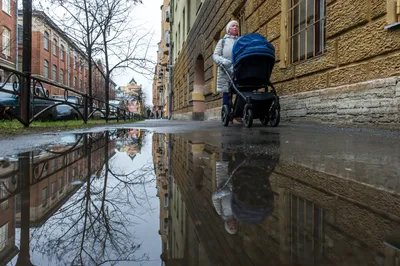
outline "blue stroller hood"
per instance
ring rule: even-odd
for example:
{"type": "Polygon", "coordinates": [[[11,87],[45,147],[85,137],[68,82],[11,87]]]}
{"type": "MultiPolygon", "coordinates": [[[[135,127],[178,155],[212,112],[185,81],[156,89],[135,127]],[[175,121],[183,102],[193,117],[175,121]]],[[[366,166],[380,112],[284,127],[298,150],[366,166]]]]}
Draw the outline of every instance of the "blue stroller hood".
{"type": "Polygon", "coordinates": [[[267,41],[265,37],[260,34],[252,33],[253,34],[248,34],[241,37],[236,41],[233,47],[232,54],[232,60],[234,67],[238,63],[243,59],[249,56],[254,56],[254,55],[271,57],[271,58],[275,59],[275,49],[273,45],[267,41]]]}

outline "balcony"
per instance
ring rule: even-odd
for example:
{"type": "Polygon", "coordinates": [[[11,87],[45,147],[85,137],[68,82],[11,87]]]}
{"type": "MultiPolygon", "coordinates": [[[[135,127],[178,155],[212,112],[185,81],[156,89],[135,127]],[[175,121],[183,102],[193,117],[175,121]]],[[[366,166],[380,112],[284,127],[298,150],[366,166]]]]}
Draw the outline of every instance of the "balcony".
{"type": "Polygon", "coordinates": [[[165,55],[169,55],[169,48],[166,46],[164,46],[163,49],[163,54],[165,55]]]}
{"type": "Polygon", "coordinates": [[[164,56],[161,61],[161,65],[163,66],[167,66],[168,64],[168,57],[164,56]]]}

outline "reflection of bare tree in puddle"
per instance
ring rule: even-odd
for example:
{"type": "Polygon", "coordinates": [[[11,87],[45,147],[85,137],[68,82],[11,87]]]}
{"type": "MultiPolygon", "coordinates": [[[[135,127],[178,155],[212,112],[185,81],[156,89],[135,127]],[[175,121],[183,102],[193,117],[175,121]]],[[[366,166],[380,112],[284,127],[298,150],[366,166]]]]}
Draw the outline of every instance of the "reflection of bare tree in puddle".
{"type": "Polygon", "coordinates": [[[137,212],[138,207],[147,205],[146,188],[146,184],[154,181],[151,173],[152,169],[146,166],[138,170],[127,173],[113,170],[113,160],[108,160],[108,144],[105,148],[105,164],[99,176],[91,175],[91,154],[88,155],[88,176],[86,181],[78,191],[40,228],[33,230],[31,237],[32,241],[31,246],[33,250],[46,255],[50,258],[69,265],[96,265],[113,264],[123,261],[143,262],[149,259],[147,254],[138,255],[141,245],[136,240],[133,233],[134,220],[138,220],[141,214],[137,212]]]}

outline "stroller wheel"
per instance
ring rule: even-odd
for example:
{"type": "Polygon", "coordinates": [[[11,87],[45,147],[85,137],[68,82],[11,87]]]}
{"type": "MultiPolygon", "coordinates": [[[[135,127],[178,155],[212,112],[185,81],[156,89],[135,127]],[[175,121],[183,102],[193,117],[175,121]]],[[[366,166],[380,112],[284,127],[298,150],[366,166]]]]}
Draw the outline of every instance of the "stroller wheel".
{"type": "Polygon", "coordinates": [[[244,123],[247,128],[248,128],[252,127],[253,123],[253,116],[252,111],[249,107],[246,111],[246,113],[244,119],[244,123]]]}
{"type": "Polygon", "coordinates": [[[280,121],[280,108],[277,106],[275,106],[271,108],[270,113],[269,122],[272,127],[277,127],[279,125],[280,121]]]}
{"type": "Polygon", "coordinates": [[[224,105],[222,108],[221,113],[221,119],[223,126],[227,127],[229,125],[230,119],[230,112],[229,107],[228,105],[224,105]]]}

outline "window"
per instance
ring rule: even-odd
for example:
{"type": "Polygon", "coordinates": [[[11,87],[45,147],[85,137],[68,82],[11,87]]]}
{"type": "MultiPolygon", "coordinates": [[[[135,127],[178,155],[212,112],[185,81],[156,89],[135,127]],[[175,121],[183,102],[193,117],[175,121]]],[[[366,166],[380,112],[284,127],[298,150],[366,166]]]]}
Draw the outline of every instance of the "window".
{"type": "Polygon", "coordinates": [[[2,53],[7,56],[11,56],[11,33],[9,29],[5,27],[3,27],[2,40],[2,53]]]}
{"type": "Polygon", "coordinates": [[[46,30],[44,33],[44,49],[49,50],[49,34],[46,30]]]}
{"type": "Polygon", "coordinates": [[[237,16],[237,20],[239,24],[239,35],[242,36],[246,34],[246,27],[245,12],[245,8],[243,7],[239,12],[237,16]]]}
{"type": "Polygon", "coordinates": [[[63,177],[60,177],[59,182],[59,189],[60,191],[58,192],[62,193],[63,183],[63,177]]]}
{"type": "Polygon", "coordinates": [[[69,88],[70,86],[71,74],[69,73],[68,72],[67,85],[69,88]]]}
{"type": "MultiPolygon", "coordinates": [[[[3,199],[8,196],[8,194],[7,190],[9,187],[9,181],[5,181],[0,183],[0,199],[3,199]]],[[[0,211],[4,211],[4,210],[8,209],[9,205],[9,201],[7,200],[6,200],[0,204],[0,211]]]]}
{"type": "Polygon", "coordinates": [[[290,207],[290,220],[289,224],[290,248],[291,258],[298,258],[304,261],[305,265],[314,265],[322,258],[324,250],[324,210],[320,207],[309,201],[301,198],[292,194],[289,199],[290,207]]]}
{"type": "Polygon", "coordinates": [[[43,207],[47,205],[47,187],[46,187],[42,189],[42,205],[43,207]]]}
{"type": "Polygon", "coordinates": [[[165,43],[166,47],[169,47],[170,45],[170,33],[167,29],[165,32],[165,43]]]}
{"type": "Polygon", "coordinates": [[[315,0],[311,1],[303,0],[292,0],[290,10],[289,8],[290,31],[289,35],[290,53],[291,62],[293,63],[306,60],[324,53],[326,47],[325,28],[325,19],[326,7],[325,0],[315,0]]]}
{"type": "Polygon", "coordinates": [[[61,84],[65,84],[64,77],[64,73],[63,69],[60,69],[60,82],[61,84]]]}
{"type": "Polygon", "coordinates": [[[165,194],[164,199],[164,207],[167,208],[169,204],[169,201],[168,194],[165,194]]]}
{"type": "Polygon", "coordinates": [[[167,234],[168,230],[168,218],[164,218],[163,226],[164,232],[164,234],[167,234]]]}
{"type": "Polygon", "coordinates": [[[77,60],[76,56],[74,56],[73,65],[74,65],[74,69],[78,68],[77,67],[77,62],[76,58],[77,60]]]}
{"type": "Polygon", "coordinates": [[[60,58],[63,62],[64,58],[64,55],[65,49],[64,45],[61,44],[60,47],[60,58]]]}
{"type": "Polygon", "coordinates": [[[388,29],[398,25],[397,24],[399,21],[400,23],[400,0],[387,0],[387,23],[388,25],[384,28],[388,29]]]}
{"type": "Polygon", "coordinates": [[[51,189],[52,199],[54,199],[56,190],[56,182],[53,182],[51,185],[51,189]]]}
{"type": "Polygon", "coordinates": [[[186,36],[187,32],[186,31],[186,18],[185,20],[186,16],[186,12],[184,8],[183,10],[183,23],[182,27],[183,33],[182,31],[182,36],[186,36]]]}
{"type": "Polygon", "coordinates": [[[57,81],[57,69],[56,65],[53,65],[52,70],[52,80],[57,81]]]}
{"type": "Polygon", "coordinates": [[[80,80],[80,89],[83,89],[83,82],[84,81],[80,80]]]}
{"type": "Polygon", "coordinates": [[[10,3],[11,5],[11,0],[2,0],[2,10],[8,14],[11,15],[11,8],[10,3]]]}
{"type": "Polygon", "coordinates": [[[189,33],[191,26],[191,11],[190,6],[191,8],[190,2],[187,6],[188,10],[187,11],[187,34],[189,33]]]}
{"type": "Polygon", "coordinates": [[[6,247],[8,246],[8,222],[1,227],[0,228],[0,251],[1,251],[6,247]]]}
{"type": "Polygon", "coordinates": [[[53,55],[56,56],[57,56],[57,48],[58,44],[57,46],[58,43],[56,39],[53,39],[53,55]]]}
{"type": "Polygon", "coordinates": [[[76,85],[77,81],[76,77],[74,77],[74,81],[73,85],[75,89],[77,85],[77,83],[76,85]]]}
{"type": "Polygon", "coordinates": [[[44,78],[45,78],[47,79],[49,75],[49,65],[47,60],[44,60],[44,76],[43,74],[44,78]]]}

